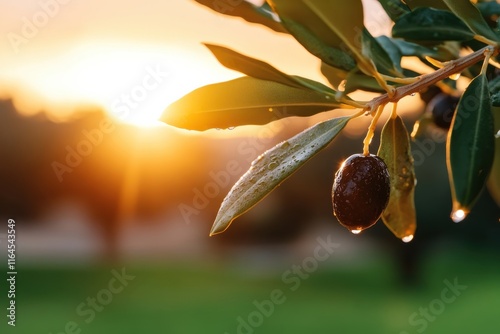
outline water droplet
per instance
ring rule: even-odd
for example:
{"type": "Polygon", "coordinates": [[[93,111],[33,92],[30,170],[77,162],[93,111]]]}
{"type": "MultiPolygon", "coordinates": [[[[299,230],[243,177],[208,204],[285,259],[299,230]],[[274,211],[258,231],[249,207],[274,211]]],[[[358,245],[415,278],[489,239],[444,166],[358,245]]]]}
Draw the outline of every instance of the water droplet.
{"type": "Polygon", "coordinates": [[[330,98],[330,96],[326,95],[325,98],[329,100],[330,98]]]}
{"type": "Polygon", "coordinates": [[[220,128],[214,128],[218,131],[223,130],[220,128]]]}
{"type": "Polygon", "coordinates": [[[346,80],[342,80],[338,86],[338,91],[343,92],[345,91],[347,81],[346,80]]]}
{"type": "Polygon", "coordinates": [[[355,229],[351,230],[352,233],[356,235],[360,233],[361,233],[362,230],[360,229],[355,229]]]}
{"type": "Polygon", "coordinates": [[[407,243],[413,240],[414,236],[415,235],[408,235],[402,238],[402,240],[403,242],[407,243]]]}
{"type": "Polygon", "coordinates": [[[233,126],[231,126],[226,129],[230,130],[234,130],[236,128],[233,126]]]}
{"type": "Polygon", "coordinates": [[[461,73],[456,73],[454,74],[449,76],[449,79],[454,80],[455,80],[455,81],[459,79],[461,75],[461,73]]]}
{"type": "Polygon", "coordinates": [[[467,215],[465,211],[461,209],[455,210],[457,211],[452,212],[451,219],[454,221],[452,222],[458,223],[465,219],[466,215],[467,215]]]}
{"type": "Polygon", "coordinates": [[[417,94],[415,92],[410,94],[411,96],[415,96],[417,94]]]}
{"type": "Polygon", "coordinates": [[[273,112],[273,108],[269,108],[268,110],[269,112],[273,112]]]}

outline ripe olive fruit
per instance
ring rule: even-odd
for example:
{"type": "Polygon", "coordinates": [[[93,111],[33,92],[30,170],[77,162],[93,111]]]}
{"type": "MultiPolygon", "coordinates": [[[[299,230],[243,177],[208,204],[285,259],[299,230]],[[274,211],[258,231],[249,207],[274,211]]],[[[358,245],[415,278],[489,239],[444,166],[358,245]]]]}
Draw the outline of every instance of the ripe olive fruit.
{"type": "Polygon", "coordinates": [[[454,113],[459,101],[459,98],[442,93],[435,96],[429,103],[427,108],[432,112],[433,120],[436,125],[441,128],[445,129],[449,129],[454,113]]]}
{"type": "Polygon", "coordinates": [[[432,85],[430,86],[425,88],[420,91],[419,94],[420,99],[426,104],[427,104],[437,95],[443,92],[442,91],[442,90],[436,86],[432,85]]]}
{"type": "Polygon", "coordinates": [[[341,224],[352,232],[357,233],[375,224],[388,204],[390,193],[390,182],[388,170],[386,165],[380,157],[373,155],[365,156],[361,154],[354,154],[345,160],[335,175],[332,192],[333,211],[335,216],[341,224]]]}

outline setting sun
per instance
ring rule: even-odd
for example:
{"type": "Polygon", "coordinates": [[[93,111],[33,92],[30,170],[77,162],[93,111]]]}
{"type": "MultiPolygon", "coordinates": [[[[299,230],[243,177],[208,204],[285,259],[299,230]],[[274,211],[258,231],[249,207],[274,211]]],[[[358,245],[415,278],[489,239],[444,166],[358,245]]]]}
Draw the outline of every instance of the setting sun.
{"type": "Polygon", "coordinates": [[[178,49],[168,47],[135,45],[123,43],[98,43],[94,42],[80,45],[61,56],[40,61],[17,70],[15,74],[19,80],[30,78],[26,84],[31,90],[47,99],[49,106],[54,107],[51,103],[64,105],[82,103],[96,105],[102,108],[119,121],[140,126],[149,126],[157,124],[157,120],[167,105],[196,87],[206,84],[209,79],[214,77],[213,70],[194,54],[178,49]]]}

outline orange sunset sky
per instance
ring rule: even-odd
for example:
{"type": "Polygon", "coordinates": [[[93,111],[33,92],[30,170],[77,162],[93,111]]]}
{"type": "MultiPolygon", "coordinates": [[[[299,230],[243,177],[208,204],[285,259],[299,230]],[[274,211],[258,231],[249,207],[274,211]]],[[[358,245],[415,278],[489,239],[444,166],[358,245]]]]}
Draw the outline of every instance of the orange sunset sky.
{"type": "MultiPolygon", "coordinates": [[[[31,114],[42,109],[49,110],[53,119],[66,119],[78,104],[102,107],[121,120],[136,124],[147,123],[158,118],[167,105],[192,90],[205,84],[235,78],[240,74],[222,67],[201,43],[206,42],[225,45],[240,52],[268,62],[286,72],[324,81],[318,70],[318,60],[311,56],[292,37],[275,33],[264,27],[246,23],[242,20],[219,15],[191,0],[135,0],[131,1],[115,0],[1,0],[0,5],[1,38],[0,43],[0,97],[14,96],[16,105],[25,113],[31,114]]],[[[379,15],[382,8],[371,6],[364,19],[372,22],[367,26],[376,35],[387,32],[386,19],[379,15]]]]}

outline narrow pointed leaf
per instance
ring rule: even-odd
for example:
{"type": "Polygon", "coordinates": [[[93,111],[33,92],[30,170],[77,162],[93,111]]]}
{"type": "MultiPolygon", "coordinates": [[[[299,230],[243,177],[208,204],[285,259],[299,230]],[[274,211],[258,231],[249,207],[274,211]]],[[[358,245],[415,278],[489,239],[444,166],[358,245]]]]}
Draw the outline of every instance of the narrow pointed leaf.
{"type": "Polygon", "coordinates": [[[349,73],[349,72],[327,64],[328,63],[322,62],[320,68],[320,70],[324,77],[327,79],[331,86],[336,87],[338,87],[342,81],[346,79],[349,73]]]}
{"type": "Polygon", "coordinates": [[[251,23],[258,23],[278,32],[286,33],[285,29],[276,18],[267,4],[261,6],[257,6],[245,1],[240,1],[234,5],[229,1],[221,0],[194,0],[199,3],[219,13],[231,16],[240,17],[251,23]]]}
{"type": "Polygon", "coordinates": [[[498,2],[490,1],[492,2],[486,2],[476,3],[476,6],[481,13],[482,17],[498,17],[500,14],[500,3],[498,2]]]}
{"type": "Polygon", "coordinates": [[[467,25],[475,34],[483,36],[491,40],[496,41],[500,41],[500,39],[493,31],[488,25],[485,20],[480,11],[474,5],[470,0],[442,0],[449,8],[453,12],[467,24],[467,25]]]}
{"type": "Polygon", "coordinates": [[[471,209],[483,188],[492,166],[494,153],[494,133],[492,109],[488,86],[485,75],[480,75],[472,80],[459,101],[451,126],[447,142],[447,165],[452,193],[453,205],[452,219],[459,222],[471,209]]]}
{"type": "Polygon", "coordinates": [[[269,0],[267,1],[278,15],[282,21],[290,20],[309,30],[313,35],[327,45],[333,47],[338,47],[347,46],[344,39],[353,40],[355,39],[345,36],[357,33],[352,29],[357,26],[357,32],[359,36],[363,28],[363,8],[360,0],[348,2],[341,0],[335,0],[323,1],[313,0],[312,7],[308,0],[269,0]],[[318,13],[315,7],[320,2],[322,2],[320,10],[324,13],[321,17],[318,13]],[[333,32],[330,24],[331,21],[335,21],[337,26],[333,32]],[[325,15],[329,16],[325,21],[325,15]],[[344,33],[344,37],[340,35],[344,33]]]}
{"type": "Polygon", "coordinates": [[[380,46],[387,54],[392,64],[392,68],[389,70],[394,70],[398,75],[402,76],[402,72],[403,70],[401,66],[402,53],[398,45],[394,43],[392,39],[384,35],[379,36],[375,39],[380,46]]]}
{"type": "Polygon", "coordinates": [[[325,92],[329,94],[335,95],[335,91],[321,83],[297,76],[289,75],[280,71],[269,64],[259,60],[246,56],[227,48],[220,46],[209,44],[205,44],[215,56],[221,64],[228,68],[241,72],[249,76],[259,79],[274,81],[286,85],[297,88],[305,88],[325,92]]]}
{"type": "Polygon", "coordinates": [[[341,117],[319,123],[270,149],[253,161],[250,168],[237,182],[232,188],[223,201],[211,230],[210,235],[221,233],[227,229],[233,220],[247,211],[260,201],[274,189],[332,141],[346,125],[351,117],[341,117]]]}
{"type": "Polygon", "coordinates": [[[296,21],[286,18],[282,18],[282,23],[287,29],[304,48],[312,54],[320,59],[325,63],[333,67],[348,71],[356,67],[356,61],[346,52],[336,47],[330,46],[328,45],[315,35],[308,29],[296,21]]]}
{"type": "Polygon", "coordinates": [[[434,41],[463,41],[473,39],[474,34],[461,19],[449,11],[443,10],[438,10],[430,8],[418,8],[413,11],[401,17],[395,24],[392,29],[392,36],[402,38],[409,40],[434,41]]]}
{"type": "Polygon", "coordinates": [[[416,56],[421,58],[430,57],[440,61],[446,61],[456,59],[457,55],[451,53],[448,49],[441,46],[438,46],[434,48],[430,48],[414,43],[399,39],[390,39],[392,43],[398,47],[402,56],[416,56]]]}
{"type": "MultiPolygon", "coordinates": [[[[397,59],[397,56],[393,53],[396,58],[391,58],[388,53],[392,44],[386,44],[384,49],[381,45],[378,40],[373,37],[366,29],[363,29],[362,40],[364,53],[368,58],[372,59],[378,71],[383,74],[395,76],[402,76],[401,72],[396,68],[401,68],[400,63],[401,57],[397,59]]],[[[392,50],[397,52],[398,50],[395,46],[392,50]]]]}
{"type": "Polygon", "coordinates": [[[344,94],[348,94],[357,90],[360,90],[372,92],[382,92],[384,91],[380,86],[376,80],[372,77],[360,72],[350,72],[347,77],[345,87],[344,94]]]}
{"type": "Polygon", "coordinates": [[[499,76],[489,82],[489,89],[491,97],[492,106],[496,107],[500,107],[500,76],[499,76]]]}
{"type": "Polygon", "coordinates": [[[258,79],[250,77],[243,77],[229,81],[209,85],[196,89],[173,103],[165,110],[160,120],[168,124],[181,128],[193,130],[205,130],[213,128],[226,128],[244,125],[263,125],[281,118],[295,116],[310,116],[320,112],[348,106],[338,103],[333,96],[324,93],[306,89],[292,87],[272,81],[258,79]]]}
{"type": "Polygon", "coordinates": [[[346,50],[350,52],[360,68],[369,74],[376,72],[374,64],[367,58],[363,52],[363,45],[360,40],[364,28],[363,21],[363,8],[361,0],[348,1],[340,0],[331,0],[327,1],[319,0],[268,0],[272,7],[278,14],[283,22],[290,20],[299,24],[308,30],[318,39],[328,46],[346,50]]]}
{"type": "Polygon", "coordinates": [[[390,177],[391,190],[389,202],[387,207],[382,214],[382,219],[385,224],[397,238],[402,239],[406,238],[410,240],[415,233],[416,227],[416,214],[414,202],[414,193],[416,181],[410,144],[410,140],[407,129],[399,116],[393,118],[389,118],[382,131],[381,136],[381,142],[378,153],[378,156],[383,159],[388,168],[390,177]]]}
{"type": "MultiPolygon", "coordinates": [[[[500,138],[495,138],[495,153],[494,160],[491,172],[489,177],[487,181],[487,185],[489,192],[499,207],[500,207],[500,138]]],[[[494,127],[495,131],[500,131],[500,108],[496,107],[498,108],[493,108],[494,123],[494,127]]]]}

